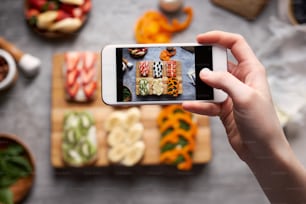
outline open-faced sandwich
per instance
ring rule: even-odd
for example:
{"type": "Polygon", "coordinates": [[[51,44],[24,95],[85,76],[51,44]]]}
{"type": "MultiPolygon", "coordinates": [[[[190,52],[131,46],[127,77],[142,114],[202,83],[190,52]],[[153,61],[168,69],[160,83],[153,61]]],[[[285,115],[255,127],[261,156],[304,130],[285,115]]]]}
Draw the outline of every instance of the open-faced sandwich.
{"type": "Polygon", "coordinates": [[[107,156],[109,161],[114,164],[117,164],[130,167],[135,165],[139,163],[143,157],[145,149],[145,145],[142,139],[144,130],[143,124],[140,121],[141,114],[139,109],[134,107],[127,110],[122,111],[116,110],[106,119],[104,127],[108,134],[107,141],[109,148],[107,156]]]}
{"type": "Polygon", "coordinates": [[[187,112],[179,105],[171,105],[162,109],[158,117],[157,121],[161,136],[160,143],[160,163],[170,165],[174,165],[180,170],[190,170],[192,167],[192,158],[195,147],[195,139],[197,131],[197,126],[193,119],[192,113],[187,112]]]}
{"type": "Polygon", "coordinates": [[[65,55],[65,63],[63,67],[65,83],[66,98],[68,101],[83,102],[87,102],[92,101],[95,97],[96,90],[97,86],[97,53],[93,52],[66,52],[65,55]]]}
{"type": "Polygon", "coordinates": [[[93,117],[89,112],[83,111],[81,112],[70,112],[66,113],[64,120],[63,128],[62,145],[62,154],[64,162],[69,166],[78,167],[92,164],[96,161],[97,157],[97,144],[96,129],[93,117]]]}

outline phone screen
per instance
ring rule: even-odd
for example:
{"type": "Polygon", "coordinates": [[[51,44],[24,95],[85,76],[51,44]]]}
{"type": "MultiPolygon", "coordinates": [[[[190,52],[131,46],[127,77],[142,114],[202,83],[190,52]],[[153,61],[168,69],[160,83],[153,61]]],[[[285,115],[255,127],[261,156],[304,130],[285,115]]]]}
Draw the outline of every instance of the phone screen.
{"type": "Polygon", "coordinates": [[[116,48],[116,63],[117,85],[117,102],[123,102],[130,101],[134,102],[141,101],[163,101],[176,100],[180,101],[189,100],[214,100],[213,89],[199,79],[199,73],[201,69],[206,68],[213,70],[213,59],[212,46],[176,46],[174,47],[158,47],[116,48]]]}

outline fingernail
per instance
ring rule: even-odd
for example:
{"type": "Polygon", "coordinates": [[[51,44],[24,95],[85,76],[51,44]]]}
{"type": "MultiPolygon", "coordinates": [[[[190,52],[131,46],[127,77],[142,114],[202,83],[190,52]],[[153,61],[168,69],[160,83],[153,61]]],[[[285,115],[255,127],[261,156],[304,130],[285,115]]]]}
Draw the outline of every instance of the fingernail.
{"type": "Polygon", "coordinates": [[[205,77],[209,75],[211,71],[211,70],[207,68],[203,68],[200,72],[200,77],[205,77]]]}

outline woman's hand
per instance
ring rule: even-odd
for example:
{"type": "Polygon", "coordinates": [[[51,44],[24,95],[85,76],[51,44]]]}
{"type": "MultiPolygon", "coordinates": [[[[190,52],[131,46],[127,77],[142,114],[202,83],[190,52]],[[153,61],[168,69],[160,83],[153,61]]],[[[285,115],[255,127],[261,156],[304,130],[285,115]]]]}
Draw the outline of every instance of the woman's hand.
{"type": "Polygon", "coordinates": [[[210,71],[206,69],[200,72],[200,78],[206,83],[212,87],[221,89],[228,94],[228,98],[222,103],[218,104],[214,103],[188,102],[183,103],[183,107],[189,111],[205,115],[214,116],[219,116],[226,130],[229,142],[241,159],[245,161],[253,172],[271,203],[306,203],[306,174],[305,169],[297,159],[291,149],[284,135],[275,111],[266,77],[265,69],[256,57],[242,36],[234,34],[217,31],[213,31],[198,36],[197,40],[200,43],[219,44],[231,50],[232,54],[236,59],[238,63],[228,62],[228,72],[210,71]]]}
{"type": "Polygon", "coordinates": [[[207,69],[200,71],[200,77],[204,82],[213,87],[221,89],[230,95],[225,102],[219,104],[211,103],[187,102],[183,104],[184,108],[190,111],[201,114],[212,116],[219,116],[223,123],[227,133],[229,141],[233,148],[243,161],[248,161],[254,159],[254,157],[270,157],[271,153],[277,153],[279,148],[282,152],[283,147],[288,145],[285,138],[274,108],[269,89],[264,67],[258,60],[242,36],[234,34],[217,31],[213,31],[198,36],[197,39],[199,43],[219,44],[231,50],[232,54],[237,59],[237,65],[230,61],[228,64],[228,72],[212,72],[207,69]]]}

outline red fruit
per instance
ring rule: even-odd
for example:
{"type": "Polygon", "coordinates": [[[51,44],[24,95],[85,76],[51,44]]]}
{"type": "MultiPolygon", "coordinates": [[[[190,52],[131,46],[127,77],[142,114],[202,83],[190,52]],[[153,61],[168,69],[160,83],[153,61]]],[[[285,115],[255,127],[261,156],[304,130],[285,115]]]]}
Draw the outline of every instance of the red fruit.
{"type": "Polygon", "coordinates": [[[72,12],[73,16],[77,18],[83,17],[82,16],[83,14],[82,9],[77,7],[78,8],[74,8],[72,12]]]}
{"type": "Polygon", "coordinates": [[[59,7],[57,2],[51,1],[50,2],[46,2],[48,3],[44,5],[43,9],[46,10],[57,10],[58,8],[59,7]]]}
{"type": "Polygon", "coordinates": [[[79,52],[67,52],[65,55],[65,59],[67,70],[68,72],[73,70],[76,69],[78,63],[80,59],[81,55],[79,52]]]}
{"type": "Polygon", "coordinates": [[[59,10],[61,10],[65,12],[71,16],[74,17],[82,17],[83,13],[82,9],[79,7],[73,5],[65,4],[61,4],[59,8],[59,10]]]}
{"type": "Polygon", "coordinates": [[[75,7],[75,6],[67,4],[60,4],[59,10],[61,10],[65,12],[71,16],[73,16],[73,10],[75,7]]]}
{"type": "Polygon", "coordinates": [[[34,16],[40,15],[39,14],[40,12],[36,9],[30,9],[26,11],[26,18],[29,19],[34,16]]]}
{"type": "Polygon", "coordinates": [[[84,90],[85,94],[88,98],[92,97],[94,93],[97,86],[96,82],[94,81],[92,81],[92,82],[84,87],[84,90]]]}
{"type": "Polygon", "coordinates": [[[47,3],[47,0],[29,0],[29,4],[30,8],[34,8],[40,11],[43,10],[44,5],[47,3]]]}
{"type": "Polygon", "coordinates": [[[91,69],[87,71],[86,72],[83,68],[82,73],[81,77],[82,75],[82,80],[83,84],[87,84],[91,82],[93,79],[95,75],[95,69],[91,69]]]}
{"type": "Polygon", "coordinates": [[[77,93],[79,89],[80,85],[77,83],[76,83],[71,87],[67,87],[67,91],[70,97],[75,97],[75,96],[77,93]]]}
{"type": "Polygon", "coordinates": [[[79,74],[79,71],[75,69],[76,70],[70,71],[72,72],[67,72],[66,78],[66,82],[68,86],[70,86],[74,85],[76,81],[79,74]]]}
{"type": "Polygon", "coordinates": [[[58,10],[57,12],[57,16],[56,21],[60,21],[66,18],[69,18],[71,16],[65,12],[61,10],[58,10]]]}
{"type": "Polygon", "coordinates": [[[93,52],[85,52],[83,53],[84,61],[84,65],[85,69],[89,70],[89,69],[93,68],[97,58],[97,54],[93,52]]]}
{"type": "Polygon", "coordinates": [[[90,0],[86,0],[88,1],[85,1],[83,5],[81,7],[84,14],[85,12],[85,14],[89,12],[91,10],[92,4],[90,0]]]}

